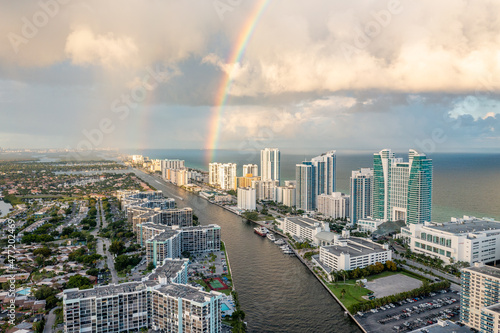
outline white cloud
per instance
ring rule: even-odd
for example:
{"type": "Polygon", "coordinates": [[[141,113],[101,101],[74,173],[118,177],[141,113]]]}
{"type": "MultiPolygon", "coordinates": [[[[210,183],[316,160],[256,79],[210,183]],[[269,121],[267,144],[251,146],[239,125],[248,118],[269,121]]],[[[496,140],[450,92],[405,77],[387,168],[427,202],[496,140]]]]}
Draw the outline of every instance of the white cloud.
{"type": "Polygon", "coordinates": [[[138,49],[132,38],[126,36],[122,37],[114,36],[113,32],[105,35],[95,35],[89,28],[80,28],[72,32],[68,37],[65,49],[66,52],[73,63],[79,65],[98,64],[110,68],[117,66],[124,67],[134,66],[138,57],[138,49]]]}

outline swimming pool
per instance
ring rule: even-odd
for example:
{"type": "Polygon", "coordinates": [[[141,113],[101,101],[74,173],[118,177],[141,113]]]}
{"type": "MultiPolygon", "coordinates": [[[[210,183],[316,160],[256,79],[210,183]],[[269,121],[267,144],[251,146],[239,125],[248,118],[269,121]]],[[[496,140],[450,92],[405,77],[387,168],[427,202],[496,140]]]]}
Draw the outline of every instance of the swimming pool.
{"type": "Polygon", "coordinates": [[[16,293],[24,296],[25,296],[29,294],[31,289],[30,288],[26,288],[26,289],[21,290],[16,293]]]}
{"type": "Polygon", "coordinates": [[[221,309],[222,311],[226,311],[230,310],[228,306],[224,303],[222,303],[221,309]]]}

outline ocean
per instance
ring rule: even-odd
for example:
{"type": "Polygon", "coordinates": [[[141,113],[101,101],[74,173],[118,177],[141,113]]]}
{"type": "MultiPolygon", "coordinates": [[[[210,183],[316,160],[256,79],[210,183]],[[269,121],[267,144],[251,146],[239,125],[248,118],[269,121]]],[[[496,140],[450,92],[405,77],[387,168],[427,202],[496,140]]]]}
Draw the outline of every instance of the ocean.
{"type": "MultiPolygon", "coordinates": [[[[500,154],[490,153],[434,153],[427,156],[433,160],[433,222],[444,222],[449,221],[451,217],[459,217],[466,215],[480,217],[490,217],[500,221],[500,154]]],[[[347,153],[337,152],[336,175],[337,191],[347,193],[349,192],[349,179],[352,170],[373,166],[373,155],[369,153],[347,153]]],[[[207,154],[205,150],[191,150],[151,149],[149,150],[128,151],[124,153],[135,154],[141,154],[153,159],[182,159],[186,161],[186,166],[208,171],[207,154]]],[[[216,150],[213,155],[213,162],[232,162],[238,164],[238,174],[242,175],[242,165],[252,163],[260,165],[260,151],[216,150]]],[[[295,180],[295,165],[319,154],[313,154],[309,155],[288,153],[281,152],[281,168],[282,180],[295,180]]],[[[407,152],[396,152],[397,157],[402,157],[407,160],[407,152]]]]}

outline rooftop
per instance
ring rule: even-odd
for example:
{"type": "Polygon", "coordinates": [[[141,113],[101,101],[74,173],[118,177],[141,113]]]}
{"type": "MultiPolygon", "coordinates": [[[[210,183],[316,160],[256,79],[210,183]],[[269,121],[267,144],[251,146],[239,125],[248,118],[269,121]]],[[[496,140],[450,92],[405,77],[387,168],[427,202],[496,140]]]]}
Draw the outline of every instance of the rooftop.
{"type": "Polygon", "coordinates": [[[165,225],[161,224],[157,224],[152,222],[147,222],[140,224],[142,227],[143,228],[148,228],[156,230],[163,230],[161,231],[171,230],[172,228],[172,226],[165,225]]]}
{"type": "Polygon", "coordinates": [[[67,300],[74,299],[81,299],[93,297],[100,298],[100,297],[115,296],[121,294],[128,293],[143,290],[147,287],[141,282],[131,282],[129,283],[115,284],[104,286],[97,286],[92,289],[80,290],[75,289],[77,288],[64,290],[64,294],[67,300]]]}
{"type": "Polygon", "coordinates": [[[148,240],[147,241],[147,242],[154,241],[164,241],[169,239],[179,234],[180,233],[179,230],[175,230],[171,228],[169,229],[167,229],[161,233],[148,240]]]}
{"type": "Polygon", "coordinates": [[[412,331],[409,333],[419,333],[423,332],[432,333],[457,333],[472,332],[472,331],[469,327],[465,326],[460,326],[457,324],[448,320],[444,322],[439,322],[429,326],[412,331]]]}
{"type": "Polygon", "coordinates": [[[482,232],[483,231],[496,230],[500,229],[500,222],[488,220],[473,218],[475,219],[468,220],[461,223],[452,222],[444,223],[444,224],[425,226],[429,228],[436,230],[455,234],[466,233],[482,232]]]}
{"type": "Polygon", "coordinates": [[[286,217],[285,219],[301,226],[302,227],[311,228],[315,228],[317,227],[313,225],[321,222],[317,220],[312,218],[306,217],[286,217]]]}
{"type": "Polygon", "coordinates": [[[213,228],[220,229],[220,226],[215,224],[211,224],[209,225],[200,225],[194,226],[182,227],[181,231],[182,230],[185,230],[190,231],[188,230],[206,229],[211,229],[213,228]]]}
{"type": "Polygon", "coordinates": [[[485,309],[489,310],[493,312],[500,313],[500,303],[499,303],[492,305],[485,308],[485,309]]]}
{"type": "Polygon", "coordinates": [[[166,279],[170,282],[174,278],[176,277],[179,272],[183,270],[184,266],[187,265],[188,259],[183,260],[179,259],[172,260],[165,260],[162,266],[158,266],[153,272],[145,278],[152,281],[161,279],[166,279]]]}
{"type": "Polygon", "coordinates": [[[214,292],[208,293],[197,288],[192,286],[177,284],[169,284],[154,290],[163,294],[175,297],[179,297],[193,301],[199,303],[203,303],[209,300],[212,295],[213,297],[214,292]]]}
{"type": "Polygon", "coordinates": [[[464,269],[467,270],[475,272],[492,277],[496,279],[500,279],[500,268],[493,267],[491,266],[478,264],[479,265],[475,266],[469,267],[464,269]]]}
{"type": "Polygon", "coordinates": [[[347,246],[335,245],[321,247],[325,250],[337,256],[343,253],[349,253],[351,257],[363,256],[368,254],[386,251],[383,247],[378,244],[362,239],[358,238],[354,238],[340,238],[338,242],[347,242],[347,246]]]}

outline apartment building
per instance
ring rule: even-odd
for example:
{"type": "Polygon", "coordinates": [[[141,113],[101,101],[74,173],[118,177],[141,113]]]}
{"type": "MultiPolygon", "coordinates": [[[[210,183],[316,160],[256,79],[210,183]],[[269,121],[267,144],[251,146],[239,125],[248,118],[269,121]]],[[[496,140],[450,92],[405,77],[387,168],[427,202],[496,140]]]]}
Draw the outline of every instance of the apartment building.
{"type": "Polygon", "coordinates": [[[161,263],[166,259],[180,258],[181,254],[181,243],[180,234],[179,230],[170,229],[163,232],[157,235],[152,238],[145,241],[146,253],[146,257],[148,264],[151,262],[156,266],[161,263]]]}
{"type": "Polygon", "coordinates": [[[349,216],[351,225],[355,225],[359,219],[363,219],[371,216],[372,189],[373,183],[373,169],[367,168],[363,168],[359,170],[352,171],[350,179],[350,212],[349,216]]]}
{"type": "Polygon", "coordinates": [[[317,212],[325,216],[333,219],[342,218],[347,218],[349,215],[350,197],[340,192],[334,192],[330,194],[321,194],[317,196],[317,212]]]}
{"type": "Polygon", "coordinates": [[[214,291],[207,293],[197,288],[185,285],[187,281],[187,260],[165,260],[162,266],[157,267],[154,271],[140,282],[131,282],[114,285],[100,286],[85,290],[71,289],[65,290],[63,296],[63,312],[65,329],[66,333],[94,332],[102,333],[138,331],[145,328],[175,332],[210,332],[217,333],[221,331],[221,302],[222,294],[214,291]]]}
{"type": "Polygon", "coordinates": [[[498,313],[500,306],[500,269],[495,267],[485,265],[479,262],[470,267],[462,270],[461,279],[462,290],[460,302],[461,301],[460,321],[468,326],[481,332],[498,332],[500,323],[498,320],[498,313]]]}
{"type": "Polygon", "coordinates": [[[153,223],[145,223],[138,226],[138,231],[137,235],[138,243],[142,246],[146,247],[146,255],[148,263],[153,262],[155,266],[167,258],[179,258],[182,252],[197,253],[219,251],[220,247],[221,227],[215,224],[200,226],[183,227],[158,225],[153,223]]]}
{"type": "Polygon", "coordinates": [[[392,260],[392,251],[389,249],[388,244],[381,245],[365,239],[352,237],[342,238],[337,236],[334,240],[334,245],[322,246],[320,248],[319,258],[320,262],[331,270],[337,271],[342,270],[352,270],[356,268],[363,268],[376,263],[379,262],[383,264],[388,260],[392,260]]]}
{"type": "Polygon", "coordinates": [[[220,251],[221,231],[221,227],[215,224],[208,225],[203,225],[180,228],[181,246],[181,252],[198,253],[207,252],[220,251]]]}
{"type": "Polygon", "coordinates": [[[152,290],[151,295],[152,329],[157,330],[163,329],[166,332],[180,332],[219,333],[221,328],[221,294],[212,291],[209,293],[203,292],[196,288],[191,286],[176,284],[168,284],[152,290]]]}
{"type": "Polygon", "coordinates": [[[250,187],[246,188],[238,188],[237,195],[237,205],[238,209],[247,210],[255,210],[256,208],[256,190],[253,188],[248,188],[250,187]]]}

